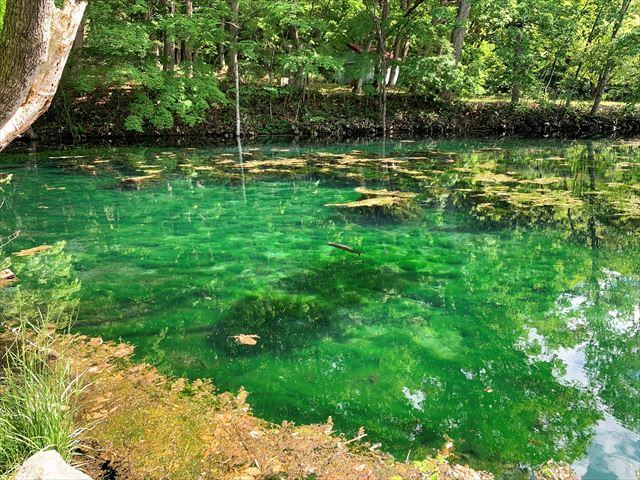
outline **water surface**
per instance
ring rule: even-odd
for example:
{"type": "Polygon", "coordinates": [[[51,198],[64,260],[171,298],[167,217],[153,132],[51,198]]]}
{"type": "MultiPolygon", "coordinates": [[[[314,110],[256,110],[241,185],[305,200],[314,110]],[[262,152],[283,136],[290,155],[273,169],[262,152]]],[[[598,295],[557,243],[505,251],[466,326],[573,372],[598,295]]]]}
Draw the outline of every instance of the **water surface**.
{"type": "Polygon", "coordinates": [[[327,146],[260,146],[246,150],[241,169],[234,149],[98,149],[2,156],[1,172],[14,174],[0,214],[1,231],[21,230],[10,251],[64,240],[82,284],[78,331],[136,344],[138,355],[174,374],[210,378],[222,390],[248,389],[255,413],[272,421],[321,422],[331,416],[338,430],[352,436],[363,425],[370,441],[402,458],[422,458],[452,437],[460,460],[505,476],[519,476],[525,467],[554,459],[570,462],[585,479],[632,479],[638,467],[639,441],[640,211],[640,147],[636,144],[493,141],[426,141],[327,146]],[[384,211],[349,211],[325,205],[358,199],[355,186],[417,192],[417,209],[408,216],[393,216],[384,211]],[[239,346],[231,337],[240,334],[260,335],[256,346],[239,346]],[[328,246],[327,241],[345,244],[364,252],[360,257],[328,246]],[[155,176],[135,189],[121,179],[133,176],[155,176]]]}

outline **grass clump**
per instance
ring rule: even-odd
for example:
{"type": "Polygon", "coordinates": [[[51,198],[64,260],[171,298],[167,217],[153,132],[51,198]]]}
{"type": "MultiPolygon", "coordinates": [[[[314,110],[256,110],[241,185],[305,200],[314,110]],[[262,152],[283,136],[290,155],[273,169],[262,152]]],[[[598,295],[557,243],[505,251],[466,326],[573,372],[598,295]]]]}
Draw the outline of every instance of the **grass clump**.
{"type": "Polygon", "coordinates": [[[6,472],[12,472],[28,457],[41,450],[54,449],[60,453],[65,460],[70,460],[78,445],[80,430],[74,427],[74,418],[75,404],[80,388],[78,380],[72,377],[68,362],[48,359],[36,347],[24,348],[26,344],[18,344],[15,351],[8,351],[3,359],[5,363],[0,380],[0,469],[6,472]]]}

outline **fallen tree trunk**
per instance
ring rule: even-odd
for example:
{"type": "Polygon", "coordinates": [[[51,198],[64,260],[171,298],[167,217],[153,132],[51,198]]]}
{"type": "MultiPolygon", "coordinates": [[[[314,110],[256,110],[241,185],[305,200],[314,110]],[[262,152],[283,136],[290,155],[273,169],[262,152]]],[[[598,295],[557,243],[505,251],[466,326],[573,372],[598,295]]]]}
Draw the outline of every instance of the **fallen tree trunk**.
{"type": "Polygon", "coordinates": [[[75,0],[66,0],[61,10],[56,8],[53,0],[8,0],[4,21],[5,26],[0,38],[0,151],[29,128],[35,120],[47,110],[55,93],[86,7],[86,2],[75,0]]]}

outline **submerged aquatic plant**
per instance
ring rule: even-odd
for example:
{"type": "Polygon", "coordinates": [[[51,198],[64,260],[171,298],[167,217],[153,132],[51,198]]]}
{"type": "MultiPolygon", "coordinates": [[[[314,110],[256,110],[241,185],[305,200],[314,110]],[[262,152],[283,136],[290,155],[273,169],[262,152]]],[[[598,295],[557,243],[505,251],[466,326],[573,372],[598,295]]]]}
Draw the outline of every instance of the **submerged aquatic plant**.
{"type": "Polygon", "coordinates": [[[284,354],[294,348],[306,345],[310,339],[317,338],[330,328],[333,316],[330,309],[312,297],[295,296],[282,293],[266,293],[246,297],[235,303],[215,326],[211,337],[216,344],[235,353],[269,350],[284,354]],[[255,345],[248,346],[241,344],[234,340],[238,335],[257,336],[261,340],[255,345]]]}
{"type": "Polygon", "coordinates": [[[0,345],[2,349],[0,373],[0,471],[5,472],[0,478],[10,474],[27,458],[40,450],[55,449],[67,460],[71,459],[78,446],[79,436],[82,431],[75,426],[74,416],[82,386],[79,377],[72,372],[69,361],[59,356],[53,348],[53,332],[70,324],[78,301],[73,297],[79,286],[71,274],[70,260],[63,252],[64,244],[59,244],[45,252],[39,251],[16,264],[15,268],[20,272],[25,284],[9,289],[5,289],[0,297],[0,345]]]}

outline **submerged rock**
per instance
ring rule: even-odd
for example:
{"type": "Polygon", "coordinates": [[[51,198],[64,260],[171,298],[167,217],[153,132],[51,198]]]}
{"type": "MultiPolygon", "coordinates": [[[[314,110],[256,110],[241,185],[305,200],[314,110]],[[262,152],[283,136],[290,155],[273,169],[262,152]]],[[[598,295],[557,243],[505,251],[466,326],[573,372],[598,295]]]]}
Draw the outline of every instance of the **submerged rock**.
{"type": "Polygon", "coordinates": [[[65,462],[58,452],[51,450],[46,451],[41,451],[33,455],[24,462],[17,472],[14,479],[17,480],[91,480],[91,477],[72,467],[65,462]]]}
{"type": "Polygon", "coordinates": [[[5,269],[1,271],[0,272],[0,288],[12,285],[14,283],[18,282],[18,279],[13,271],[9,269],[5,269]]]}

